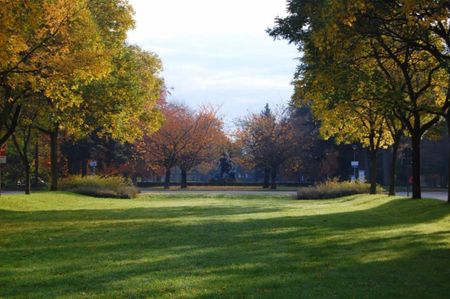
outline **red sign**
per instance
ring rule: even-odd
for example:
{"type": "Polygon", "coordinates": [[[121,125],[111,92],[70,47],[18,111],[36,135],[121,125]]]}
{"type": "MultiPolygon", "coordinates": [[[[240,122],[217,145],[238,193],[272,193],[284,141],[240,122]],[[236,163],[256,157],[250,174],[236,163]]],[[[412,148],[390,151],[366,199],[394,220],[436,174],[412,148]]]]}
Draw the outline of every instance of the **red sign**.
{"type": "Polygon", "coordinates": [[[408,179],[408,182],[411,186],[413,183],[413,178],[411,175],[408,179]]]}
{"type": "Polygon", "coordinates": [[[6,145],[2,145],[4,146],[0,147],[0,156],[6,156],[6,152],[7,148],[6,145]]]}

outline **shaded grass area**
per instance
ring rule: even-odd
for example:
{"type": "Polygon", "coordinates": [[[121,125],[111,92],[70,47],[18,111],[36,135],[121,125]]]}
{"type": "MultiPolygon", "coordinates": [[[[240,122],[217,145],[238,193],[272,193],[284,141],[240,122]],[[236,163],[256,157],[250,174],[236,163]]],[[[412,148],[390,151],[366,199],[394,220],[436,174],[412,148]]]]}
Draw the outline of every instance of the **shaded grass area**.
{"type": "Polygon", "coordinates": [[[237,197],[202,195],[146,195],[134,200],[120,200],[98,199],[63,193],[42,193],[30,196],[14,195],[0,198],[0,297],[45,298],[53,297],[80,298],[144,297],[173,298],[247,297],[262,298],[316,297],[365,298],[446,298],[450,292],[450,205],[433,200],[416,201],[382,196],[354,196],[336,200],[301,202],[289,198],[251,195],[237,197]]]}

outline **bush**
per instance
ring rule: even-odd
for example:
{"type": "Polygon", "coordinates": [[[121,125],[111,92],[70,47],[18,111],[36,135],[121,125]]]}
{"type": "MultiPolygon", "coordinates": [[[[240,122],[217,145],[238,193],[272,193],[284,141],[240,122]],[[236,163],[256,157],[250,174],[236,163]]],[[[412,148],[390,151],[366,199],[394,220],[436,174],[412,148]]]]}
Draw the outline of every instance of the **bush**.
{"type": "Polygon", "coordinates": [[[80,194],[104,198],[118,198],[129,199],[137,197],[138,189],[131,184],[128,180],[122,177],[116,176],[103,177],[97,176],[88,176],[84,177],[78,176],[72,176],[62,180],[60,185],[62,190],[68,191],[80,194]]]}
{"type": "MultiPolygon", "coordinates": [[[[326,199],[337,198],[351,195],[360,194],[366,194],[370,192],[370,184],[357,182],[351,182],[347,181],[343,182],[339,182],[336,180],[331,180],[313,187],[308,187],[302,188],[297,191],[297,199],[326,199]]],[[[383,192],[382,188],[378,188],[377,192],[383,192]]]]}

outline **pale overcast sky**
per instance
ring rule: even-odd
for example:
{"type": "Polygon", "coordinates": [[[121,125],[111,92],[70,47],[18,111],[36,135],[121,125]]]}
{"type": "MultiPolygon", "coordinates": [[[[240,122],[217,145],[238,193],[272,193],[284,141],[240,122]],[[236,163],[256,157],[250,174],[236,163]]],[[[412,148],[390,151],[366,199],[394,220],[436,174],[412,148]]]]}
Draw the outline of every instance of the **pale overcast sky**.
{"type": "Polygon", "coordinates": [[[262,110],[265,103],[269,101],[270,105],[287,104],[294,90],[290,84],[297,64],[296,58],[298,54],[294,46],[284,41],[275,41],[264,31],[269,27],[273,27],[275,16],[284,16],[286,12],[286,0],[229,0],[225,1],[213,0],[129,0],[136,12],[136,29],[129,34],[129,42],[156,53],[161,57],[164,65],[164,76],[167,87],[174,88],[170,99],[196,107],[205,103],[211,103],[220,107],[220,113],[224,116],[228,126],[232,125],[234,119],[247,113],[262,110]]]}

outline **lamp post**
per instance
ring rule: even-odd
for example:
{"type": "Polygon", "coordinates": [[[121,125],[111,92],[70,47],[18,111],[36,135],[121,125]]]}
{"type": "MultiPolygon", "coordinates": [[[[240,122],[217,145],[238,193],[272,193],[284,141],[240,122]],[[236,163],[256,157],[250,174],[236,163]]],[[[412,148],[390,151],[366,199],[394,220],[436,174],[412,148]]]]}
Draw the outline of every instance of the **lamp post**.
{"type": "Polygon", "coordinates": [[[356,171],[357,167],[356,162],[356,154],[357,146],[356,144],[352,146],[353,152],[353,161],[352,166],[354,171],[353,172],[354,175],[353,175],[355,182],[356,180],[356,171]]]}

